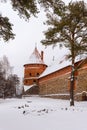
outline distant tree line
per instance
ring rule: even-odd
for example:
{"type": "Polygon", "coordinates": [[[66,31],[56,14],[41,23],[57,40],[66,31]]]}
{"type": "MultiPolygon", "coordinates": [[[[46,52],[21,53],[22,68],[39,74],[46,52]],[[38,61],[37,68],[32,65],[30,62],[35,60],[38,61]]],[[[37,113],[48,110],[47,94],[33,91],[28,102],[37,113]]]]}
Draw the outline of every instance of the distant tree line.
{"type": "Polygon", "coordinates": [[[11,67],[7,57],[6,56],[2,56],[4,57],[0,60],[0,97],[6,98],[9,97],[16,97],[16,89],[18,85],[19,87],[20,81],[19,77],[15,74],[12,74],[12,71],[13,67],[11,67]]]}

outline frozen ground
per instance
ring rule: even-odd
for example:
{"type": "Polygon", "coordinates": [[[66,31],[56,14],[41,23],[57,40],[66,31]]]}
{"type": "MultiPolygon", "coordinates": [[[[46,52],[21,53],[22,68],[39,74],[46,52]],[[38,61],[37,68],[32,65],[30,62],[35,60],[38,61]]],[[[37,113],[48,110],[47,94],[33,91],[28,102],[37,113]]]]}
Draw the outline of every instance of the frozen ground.
{"type": "Polygon", "coordinates": [[[87,130],[87,102],[75,102],[75,107],[69,107],[69,101],[63,100],[54,99],[35,97],[27,97],[29,98],[21,99],[4,99],[6,100],[0,99],[0,130],[87,130]]]}

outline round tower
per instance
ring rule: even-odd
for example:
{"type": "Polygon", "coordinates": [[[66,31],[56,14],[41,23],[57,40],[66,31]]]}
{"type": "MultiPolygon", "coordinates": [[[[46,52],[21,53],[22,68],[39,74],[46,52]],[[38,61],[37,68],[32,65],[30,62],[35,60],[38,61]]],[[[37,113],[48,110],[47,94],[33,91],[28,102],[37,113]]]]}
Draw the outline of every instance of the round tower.
{"type": "Polygon", "coordinates": [[[41,75],[46,68],[47,66],[48,65],[44,64],[43,55],[43,51],[41,51],[41,55],[39,52],[35,46],[35,48],[33,52],[29,58],[29,60],[28,64],[25,64],[24,67],[24,85],[28,85],[27,86],[36,84],[37,86],[38,84],[38,78],[40,75],[40,73],[41,75]]]}

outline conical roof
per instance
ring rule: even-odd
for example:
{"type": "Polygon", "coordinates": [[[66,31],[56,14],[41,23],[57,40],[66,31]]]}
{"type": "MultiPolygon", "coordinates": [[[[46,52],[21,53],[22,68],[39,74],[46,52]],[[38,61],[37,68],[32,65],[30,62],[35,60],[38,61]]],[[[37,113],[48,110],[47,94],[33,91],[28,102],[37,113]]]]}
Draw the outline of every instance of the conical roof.
{"type": "Polygon", "coordinates": [[[42,59],[40,54],[36,47],[35,48],[33,52],[29,58],[29,64],[44,64],[44,63],[43,59],[42,59]]]}

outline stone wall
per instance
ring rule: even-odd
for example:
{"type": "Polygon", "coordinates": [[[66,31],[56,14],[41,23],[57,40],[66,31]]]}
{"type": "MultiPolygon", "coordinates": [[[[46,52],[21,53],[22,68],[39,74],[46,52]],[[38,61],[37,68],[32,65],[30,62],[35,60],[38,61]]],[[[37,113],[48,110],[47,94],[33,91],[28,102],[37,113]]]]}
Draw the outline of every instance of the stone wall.
{"type": "Polygon", "coordinates": [[[87,91],[87,68],[84,69],[84,68],[80,69],[79,70],[79,71],[76,82],[76,88],[75,93],[80,93],[84,91],[87,91]]]}
{"type": "Polygon", "coordinates": [[[46,80],[43,82],[39,83],[40,94],[50,94],[63,93],[69,93],[69,88],[68,84],[69,86],[69,81],[68,76],[69,78],[70,74],[65,74],[67,75],[64,75],[57,77],[52,78],[46,81],[46,80]]]}
{"type": "MultiPolygon", "coordinates": [[[[67,96],[65,96],[65,94],[69,94],[70,86],[70,78],[69,80],[70,74],[70,66],[67,67],[52,74],[44,77],[41,79],[39,79],[39,89],[40,95],[48,95],[49,97],[49,94],[55,94],[53,95],[50,96],[63,99],[66,98],[64,99],[69,99],[69,95],[67,96]],[[60,94],[58,95],[54,95],[56,94],[60,94]],[[64,69],[64,74],[63,72],[64,69]]],[[[83,92],[87,92],[87,63],[84,65],[80,67],[82,68],[79,68],[77,78],[76,76],[75,85],[74,96],[75,100],[80,100],[87,99],[87,95],[86,97],[83,97],[83,92]]]]}

